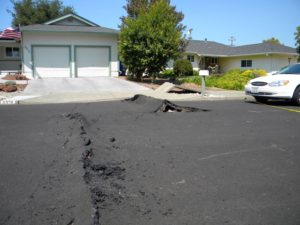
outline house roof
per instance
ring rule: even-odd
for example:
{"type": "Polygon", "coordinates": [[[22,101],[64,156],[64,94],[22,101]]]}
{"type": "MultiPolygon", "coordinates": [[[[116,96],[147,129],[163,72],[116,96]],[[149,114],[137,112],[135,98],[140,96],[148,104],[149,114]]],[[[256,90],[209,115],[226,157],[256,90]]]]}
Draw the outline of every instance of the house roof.
{"type": "Polygon", "coordinates": [[[119,32],[118,30],[102,27],[86,19],[75,14],[70,14],[63,16],[47,22],[43,24],[37,24],[20,27],[22,32],[26,31],[37,32],[41,31],[46,32],[77,32],[92,33],[113,34],[118,34],[119,32]],[[72,18],[79,21],[85,25],[61,25],[57,24],[58,22],[66,20],[66,19],[71,18],[72,18]]]}
{"type": "Polygon", "coordinates": [[[86,25],[93,26],[99,26],[99,25],[88,20],[76,14],[72,13],[70,14],[68,14],[63,16],[49,21],[44,23],[44,24],[49,25],[54,24],[58,22],[69,18],[73,18],[82,22],[86,24],[86,25]]]}
{"type": "Polygon", "coordinates": [[[32,31],[37,32],[41,31],[52,32],[75,32],[100,33],[113,34],[117,34],[120,32],[117,30],[108,28],[97,26],[75,26],[55,25],[37,24],[35,25],[30,25],[22,27],[21,26],[21,30],[22,32],[27,31],[32,31]]]}
{"type": "Polygon", "coordinates": [[[296,49],[286,46],[280,44],[264,43],[255,44],[240,46],[233,47],[219,43],[210,41],[190,40],[186,48],[186,52],[191,53],[195,53],[200,55],[211,56],[225,57],[232,56],[255,55],[270,54],[282,54],[297,55],[296,49]]]}

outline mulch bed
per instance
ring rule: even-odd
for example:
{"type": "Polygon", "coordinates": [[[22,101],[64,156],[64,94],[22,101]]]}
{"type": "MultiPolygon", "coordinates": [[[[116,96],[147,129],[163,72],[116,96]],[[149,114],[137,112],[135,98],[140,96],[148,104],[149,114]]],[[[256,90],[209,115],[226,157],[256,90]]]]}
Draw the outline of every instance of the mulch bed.
{"type": "Polygon", "coordinates": [[[28,78],[24,75],[20,74],[10,75],[12,74],[7,74],[6,76],[1,79],[6,80],[29,80],[29,78],[28,78]]]}

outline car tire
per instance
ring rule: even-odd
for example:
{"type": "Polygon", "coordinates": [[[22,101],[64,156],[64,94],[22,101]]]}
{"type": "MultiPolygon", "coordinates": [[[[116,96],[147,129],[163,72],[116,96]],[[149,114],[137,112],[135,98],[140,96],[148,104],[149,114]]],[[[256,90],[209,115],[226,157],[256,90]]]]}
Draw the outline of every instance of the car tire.
{"type": "Polygon", "coordinates": [[[262,103],[267,103],[268,102],[268,98],[262,97],[254,97],[257,102],[262,103]]]}
{"type": "Polygon", "coordinates": [[[300,106],[300,86],[298,86],[295,90],[293,96],[292,101],[295,105],[300,106]]]}

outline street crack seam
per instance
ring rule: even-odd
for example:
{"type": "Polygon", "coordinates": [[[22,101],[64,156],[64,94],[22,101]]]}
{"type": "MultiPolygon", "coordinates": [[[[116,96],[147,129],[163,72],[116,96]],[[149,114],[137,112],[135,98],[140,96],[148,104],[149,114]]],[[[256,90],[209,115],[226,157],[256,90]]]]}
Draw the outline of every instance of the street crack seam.
{"type": "MultiPolygon", "coordinates": [[[[65,116],[69,119],[77,121],[79,126],[79,133],[83,150],[80,161],[82,162],[84,171],[84,175],[83,177],[84,181],[89,188],[91,197],[91,202],[93,206],[93,220],[92,225],[101,225],[101,209],[103,209],[109,205],[109,202],[120,204],[124,197],[120,194],[120,190],[124,189],[124,187],[111,181],[111,178],[118,180],[125,180],[125,169],[118,165],[107,162],[108,163],[96,164],[94,161],[94,150],[92,146],[93,145],[92,141],[87,132],[85,127],[86,121],[82,114],[78,113],[72,113],[65,116]],[[109,190],[102,187],[104,183],[108,183],[111,188],[109,190]]],[[[111,138],[114,140],[110,142],[115,142],[115,138],[111,138]]]]}

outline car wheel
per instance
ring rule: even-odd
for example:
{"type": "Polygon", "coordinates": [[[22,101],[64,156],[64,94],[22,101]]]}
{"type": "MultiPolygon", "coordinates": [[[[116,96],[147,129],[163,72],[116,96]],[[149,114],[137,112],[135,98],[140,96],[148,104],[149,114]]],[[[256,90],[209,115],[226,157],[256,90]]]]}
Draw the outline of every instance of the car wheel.
{"type": "Polygon", "coordinates": [[[264,97],[254,97],[257,102],[262,103],[267,103],[268,101],[268,99],[264,97]]]}
{"type": "Polygon", "coordinates": [[[300,86],[299,86],[295,89],[292,100],[294,104],[297,104],[295,105],[300,106],[300,86]]]}

